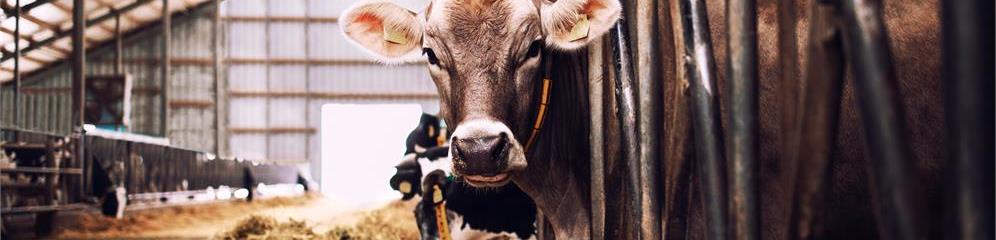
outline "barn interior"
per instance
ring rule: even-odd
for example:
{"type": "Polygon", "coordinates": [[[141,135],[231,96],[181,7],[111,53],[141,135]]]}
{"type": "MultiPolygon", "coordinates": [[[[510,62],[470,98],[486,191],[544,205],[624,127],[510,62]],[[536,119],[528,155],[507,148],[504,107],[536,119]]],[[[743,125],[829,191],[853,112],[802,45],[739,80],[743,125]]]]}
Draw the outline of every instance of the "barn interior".
{"type": "MultiPolygon", "coordinates": [[[[539,136],[536,153],[527,161],[541,161],[540,174],[508,177],[506,182],[531,183],[526,218],[509,220],[525,225],[535,239],[994,239],[995,158],[994,108],[993,1],[919,0],[552,0],[524,1],[549,7],[560,1],[580,12],[542,28],[541,39],[524,40],[522,56],[539,56],[536,95],[523,131],[539,136]]],[[[375,61],[376,50],[347,35],[341,26],[359,18],[383,18],[370,29],[381,43],[407,47],[406,32],[384,27],[386,6],[363,8],[385,11],[352,17],[340,15],[357,4],[391,2],[415,14],[442,0],[0,0],[0,228],[3,239],[431,239],[465,225],[446,225],[457,205],[433,194],[423,199],[412,192],[437,190],[405,179],[431,183],[421,167],[404,164],[434,153],[450,154],[446,123],[434,118],[453,96],[440,94],[427,66],[439,64],[433,51],[411,43],[421,55],[409,62],[375,61]],[[412,146],[412,134],[424,132],[434,151],[412,146]]],[[[516,213],[490,205],[473,209],[504,217],[516,213]]],[[[473,0],[468,11],[499,1],[473,0]]],[[[433,180],[454,182],[469,179],[451,174],[433,180]]],[[[491,152],[481,159],[508,157],[506,152],[491,152]]],[[[475,47],[499,41],[482,37],[475,47]]],[[[487,187],[473,194],[501,192],[487,187]]]]}
{"type": "MultiPolygon", "coordinates": [[[[254,213],[284,221],[293,217],[306,222],[321,232],[341,224],[356,224],[367,210],[388,206],[400,196],[386,184],[404,151],[405,136],[418,124],[420,113],[438,113],[438,96],[428,75],[418,62],[393,66],[379,64],[345,41],[336,19],[353,1],[291,0],[4,0],[0,41],[4,57],[0,63],[0,119],[2,155],[3,236],[17,238],[217,237],[254,213]]],[[[426,1],[418,0],[398,2],[416,10],[426,1]]],[[[413,223],[402,230],[414,231],[413,223]]]]}

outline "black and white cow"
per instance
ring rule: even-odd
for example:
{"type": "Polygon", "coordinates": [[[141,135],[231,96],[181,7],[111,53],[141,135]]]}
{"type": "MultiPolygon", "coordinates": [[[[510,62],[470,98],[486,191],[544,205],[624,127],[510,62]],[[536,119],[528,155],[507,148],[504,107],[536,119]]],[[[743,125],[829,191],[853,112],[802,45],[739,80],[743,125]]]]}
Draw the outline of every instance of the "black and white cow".
{"type": "Polygon", "coordinates": [[[401,163],[396,166],[397,172],[390,182],[391,186],[403,194],[403,199],[408,200],[417,195],[423,196],[414,211],[422,239],[439,239],[436,217],[436,205],[432,197],[436,194],[433,186],[438,186],[445,201],[449,231],[453,239],[535,239],[536,231],[536,207],[532,200],[514,184],[486,190],[476,189],[453,177],[451,160],[448,155],[449,147],[436,140],[446,136],[442,131],[440,120],[435,116],[423,114],[418,127],[410,133],[406,142],[406,154],[401,163]]]}

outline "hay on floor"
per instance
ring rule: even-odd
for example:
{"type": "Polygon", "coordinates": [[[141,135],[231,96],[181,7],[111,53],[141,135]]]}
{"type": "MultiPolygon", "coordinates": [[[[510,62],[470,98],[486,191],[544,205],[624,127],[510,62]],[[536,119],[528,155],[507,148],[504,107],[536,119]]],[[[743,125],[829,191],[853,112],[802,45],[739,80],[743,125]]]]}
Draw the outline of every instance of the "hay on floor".
{"type": "Polygon", "coordinates": [[[307,222],[294,220],[283,222],[278,221],[271,217],[255,215],[243,220],[231,230],[222,234],[219,238],[224,239],[315,239],[341,240],[392,239],[415,240],[419,238],[414,218],[412,213],[413,205],[409,202],[394,202],[382,208],[363,213],[359,221],[352,225],[344,225],[336,226],[324,233],[315,233],[307,222]]]}

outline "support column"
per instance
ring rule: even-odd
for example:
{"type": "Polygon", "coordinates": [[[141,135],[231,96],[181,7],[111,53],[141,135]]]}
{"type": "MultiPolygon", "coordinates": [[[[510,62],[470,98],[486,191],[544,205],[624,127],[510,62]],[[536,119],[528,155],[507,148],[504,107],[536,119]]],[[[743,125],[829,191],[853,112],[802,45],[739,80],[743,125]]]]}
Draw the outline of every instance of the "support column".
{"type": "Polygon", "coordinates": [[[161,22],[162,32],[160,49],[161,53],[160,58],[160,100],[161,104],[160,109],[160,132],[163,137],[169,138],[169,120],[171,116],[171,110],[169,106],[170,73],[171,69],[170,57],[171,37],[171,19],[169,7],[169,0],[161,0],[162,4],[161,15],[161,22]]]}
{"type": "MultiPolygon", "coordinates": [[[[20,113],[20,95],[21,85],[20,62],[21,51],[20,42],[20,27],[21,11],[20,0],[15,0],[15,25],[13,37],[14,37],[14,68],[13,72],[14,82],[14,88],[12,105],[13,111],[12,125],[16,128],[21,128],[20,113]]],[[[19,141],[19,133],[15,130],[15,141],[19,141]]]]}
{"type": "MultiPolygon", "coordinates": [[[[83,127],[85,123],[84,117],[85,105],[85,54],[86,48],[84,36],[86,25],[84,11],[84,0],[73,0],[72,51],[71,71],[72,83],[72,112],[73,132],[76,137],[75,161],[80,168],[86,169],[85,162],[85,132],[83,127]]],[[[88,185],[87,181],[80,181],[82,190],[88,185]]],[[[81,194],[87,195],[87,191],[80,191],[81,194]]]]}

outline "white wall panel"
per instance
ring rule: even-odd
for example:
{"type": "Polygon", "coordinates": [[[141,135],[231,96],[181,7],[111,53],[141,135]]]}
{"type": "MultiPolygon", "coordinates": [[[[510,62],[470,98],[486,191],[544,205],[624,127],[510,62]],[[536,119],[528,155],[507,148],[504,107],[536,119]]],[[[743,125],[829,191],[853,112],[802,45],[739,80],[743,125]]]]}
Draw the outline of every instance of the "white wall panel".
{"type": "MultiPolygon", "coordinates": [[[[306,12],[307,4],[307,0],[280,0],[276,1],[270,0],[268,3],[269,12],[270,16],[297,17],[305,16],[306,12]]],[[[340,1],[342,0],[325,0],[329,2],[340,1]]]]}
{"type": "Polygon", "coordinates": [[[271,23],[269,30],[270,58],[283,58],[300,59],[306,57],[305,48],[305,28],[304,24],[293,22],[278,22],[274,23],[271,23]]]}
{"type": "Polygon", "coordinates": [[[426,67],[422,65],[411,65],[385,66],[373,64],[351,64],[349,65],[332,65],[311,67],[309,75],[311,88],[315,91],[342,92],[359,92],[368,93],[372,92],[383,93],[436,93],[435,86],[428,74],[426,67]]]}
{"type": "Polygon", "coordinates": [[[307,73],[305,65],[272,65],[270,68],[269,86],[271,91],[281,92],[302,92],[307,91],[306,73],[307,73]]]}
{"type": "MultiPolygon", "coordinates": [[[[308,13],[310,16],[337,17],[346,9],[356,4],[360,0],[308,0],[308,13]]],[[[426,0],[394,0],[393,2],[416,13],[422,12],[427,7],[428,1],[426,0]]]]}
{"type": "Polygon", "coordinates": [[[267,53],[266,44],[267,37],[266,32],[266,27],[264,23],[254,22],[229,22],[228,43],[229,57],[234,58],[265,58],[267,53]]]}
{"type": "Polygon", "coordinates": [[[235,153],[235,157],[244,159],[257,160],[262,160],[267,158],[267,139],[265,134],[252,133],[254,134],[234,134],[230,135],[230,147],[232,152],[235,153]]]}
{"type": "MultiPolygon", "coordinates": [[[[227,0],[227,9],[226,14],[233,16],[266,16],[266,12],[267,0],[227,0]]],[[[280,2],[283,0],[278,0],[276,2],[280,2]]]]}
{"type": "Polygon", "coordinates": [[[229,128],[265,128],[267,119],[266,109],[267,107],[266,99],[257,97],[241,97],[239,98],[231,98],[229,104],[230,113],[229,114],[229,128]]]}
{"type": "Polygon", "coordinates": [[[233,64],[228,67],[228,74],[226,74],[230,90],[235,91],[267,91],[267,72],[266,65],[262,64],[233,64]]]}
{"type": "Polygon", "coordinates": [[[306,134],[302,133],[284,133],[282,134],[272,134],[269,138],[269,159],[270,159],[284,163],[302,163],[306,162],[307,146],[307,141],[305,140],[306,134]]]}
{"type": "Polygon", "coordinates": [[[290,127],[301,128],[306,127],[306,115],[305,111],[306,107],[304,98],[276,98],[269,100],[269,126],[272,128],[283,128],[290,127]]]}

